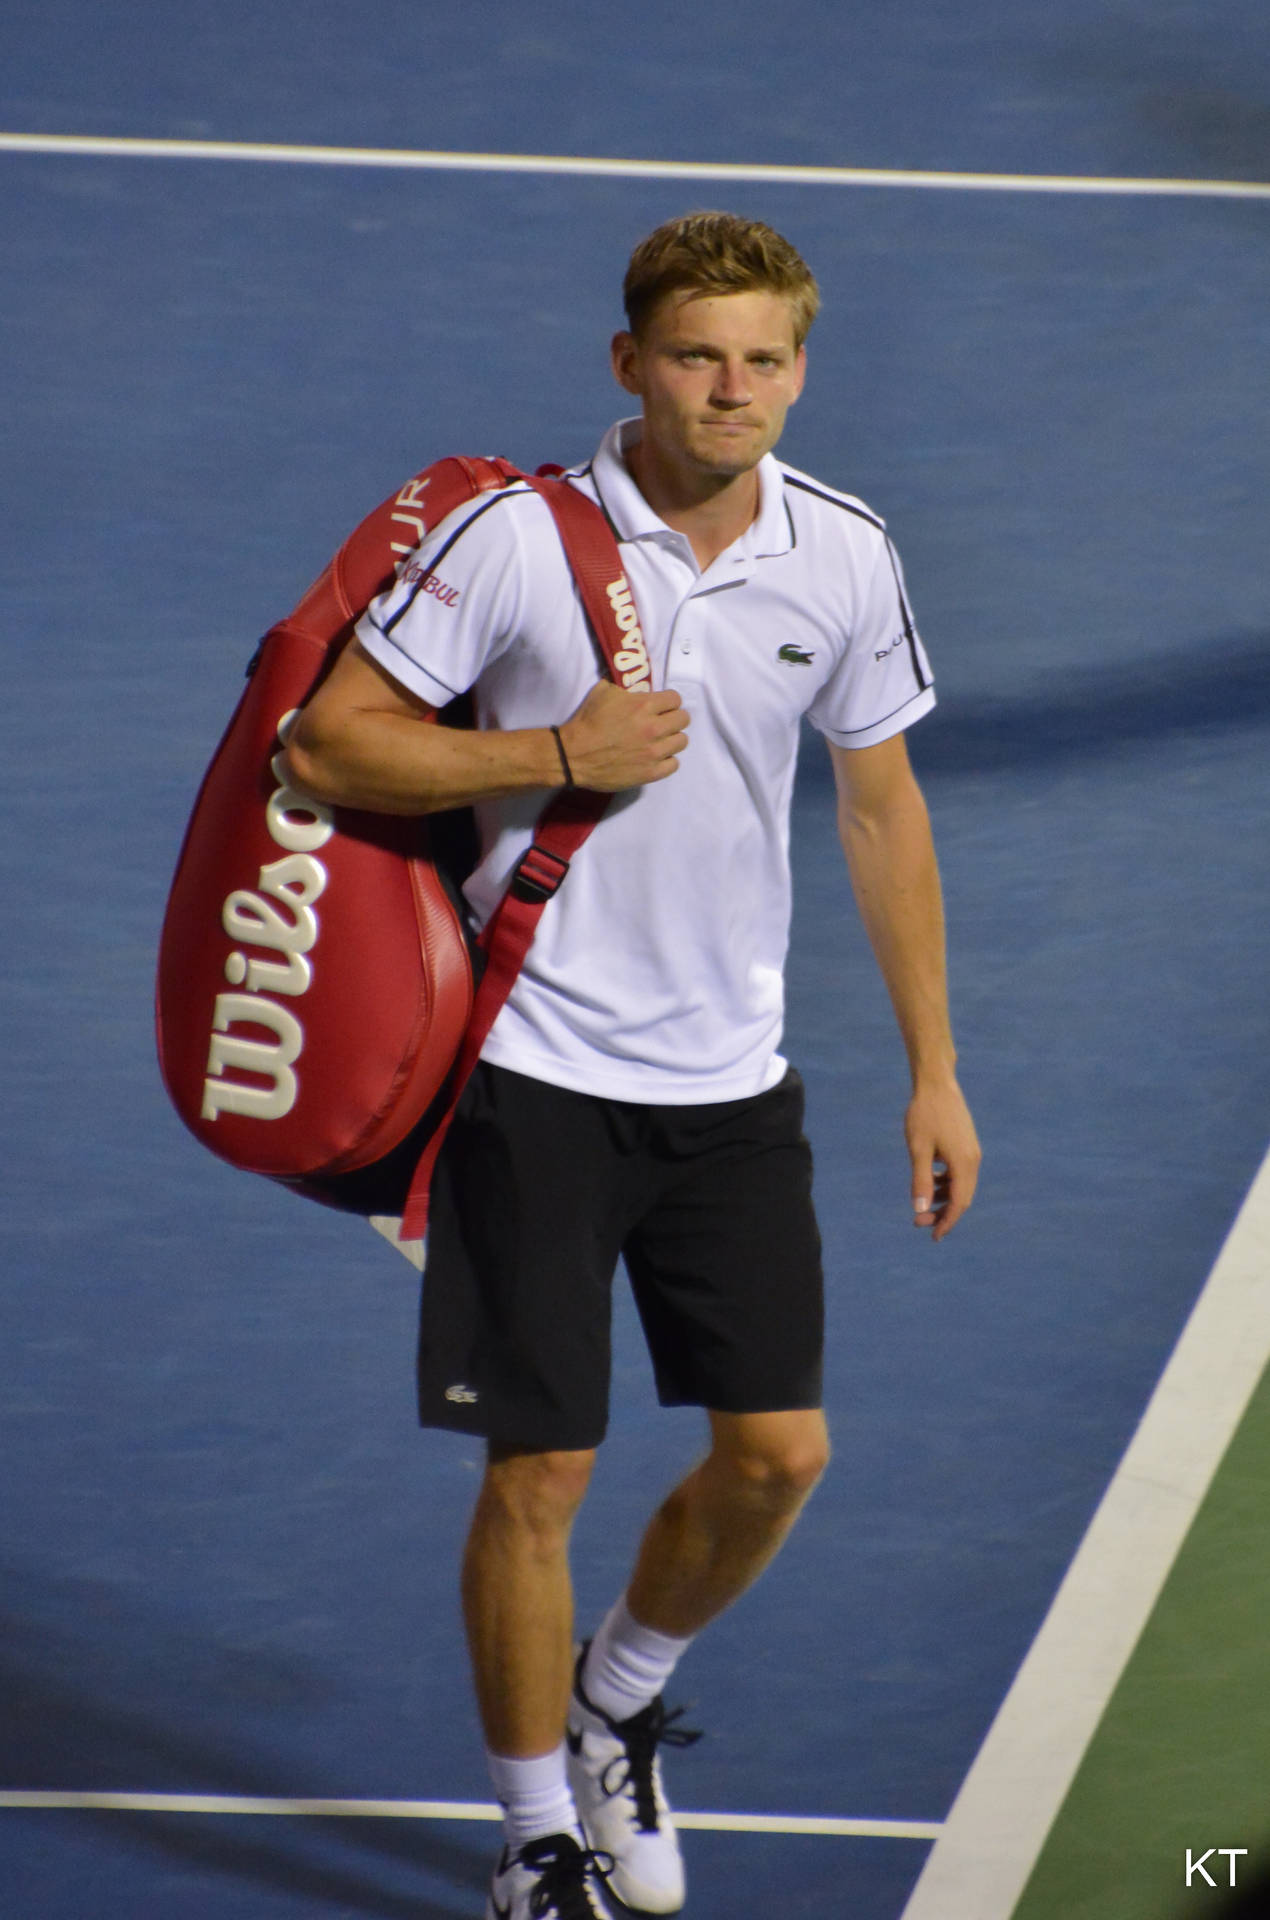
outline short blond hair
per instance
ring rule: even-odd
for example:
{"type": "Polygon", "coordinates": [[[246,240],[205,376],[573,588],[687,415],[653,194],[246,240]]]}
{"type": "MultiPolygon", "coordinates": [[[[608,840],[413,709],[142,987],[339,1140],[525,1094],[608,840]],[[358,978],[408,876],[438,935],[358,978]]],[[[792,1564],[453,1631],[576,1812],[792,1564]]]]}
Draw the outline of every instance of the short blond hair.
{"type": "Polygon", "coordinates": [[[765,223],[718,211],[700,211],[664,223],[638,244],[631,255],[622,290],[630,331],[638,336],[657,304],[669,293],[724,294],[748,291],[768,291],[788,299],[792,313],[796,346],[801,347],[819,310],[820,292],[812,273],[791,243],[765,223]]]}

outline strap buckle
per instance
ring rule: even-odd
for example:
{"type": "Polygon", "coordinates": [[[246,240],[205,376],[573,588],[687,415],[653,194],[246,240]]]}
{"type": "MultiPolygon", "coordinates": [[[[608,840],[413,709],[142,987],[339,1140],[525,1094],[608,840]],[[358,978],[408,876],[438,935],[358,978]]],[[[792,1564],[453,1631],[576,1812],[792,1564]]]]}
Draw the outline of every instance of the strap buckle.
{"type": "Polygon", "coordinates": [[[570,863],[567,859],[535,843],[530,846],[515,869],[509,885],[510,895],[524,902],[544,904],[554,896],[568,871],[570,863]]]}

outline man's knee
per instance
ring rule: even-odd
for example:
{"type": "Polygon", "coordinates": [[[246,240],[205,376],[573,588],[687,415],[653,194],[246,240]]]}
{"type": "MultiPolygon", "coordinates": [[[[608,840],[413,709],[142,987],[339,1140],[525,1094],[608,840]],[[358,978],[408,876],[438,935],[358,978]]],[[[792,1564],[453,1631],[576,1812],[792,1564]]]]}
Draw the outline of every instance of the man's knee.
{"type": "Polygon", "coordinates": [[[827,1429],[822,1414],[810,1411],[779,1414],[732,1416],[711,1415],[714,1438],[711,1459],[716,1469],[733,1482],[741,1496],[782,1511],[800,1507],[814,1489],[829,1463],[830,1451],[827,1429]]]}
{"type": "Polygon", "coordinates": [[[479,1505],[486,1517],[548,1541],[568,1531],[586,1493],[595,1458],[594,1450],[517,1451],[490,1446],[479,1505]]]}

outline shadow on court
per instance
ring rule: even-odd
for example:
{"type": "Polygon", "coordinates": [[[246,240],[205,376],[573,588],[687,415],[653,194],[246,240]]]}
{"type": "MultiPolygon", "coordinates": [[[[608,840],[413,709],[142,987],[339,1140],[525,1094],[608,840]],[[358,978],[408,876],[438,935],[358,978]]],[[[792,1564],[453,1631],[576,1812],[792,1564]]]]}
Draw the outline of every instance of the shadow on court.
{"type": "Polygon", "coordinates": [[[1067,682],[1047,683],[1033,695],[989,699],[949,696],[941,702],[940,723],[918,726],[911,738],[913,763],[919,772],[932,774],[1006,770],[1091,757],[1184,733],[1257,724],[1270,719],[1270,636],[1253,641],[1245,637],[1205,640],[1192,657],[1170,657],[1128,668],[1073,672],[1067,682]]]}
{"type": "MultiPolygon", "coordinates": [[[[300,1703],[322,1689],[300,1664],[271,1652],[213,1647],[184,1640],[137,1609],[130,1617],[120,1608],[118,1591],[79,1581],[40,1582],[32,1575],[3,1569],[0,1573],[0,1783],[34,1791],[198,1793],[253,1797],[340,1797],[340,1787],[288,1774],[286,1761],[253,1749],[251,1733],[233,1724],[234,1702],[243,1703],[245,1720],[259,1704],[300,1703]],[[76,1602],[80,1625],[69,1632],[60,1620],[76,1602]]],[[[384,1920],[451,1920],[472,1910],[472,1893],[486,1887],[493,1847],[492,1829],[465,1846],[448,1837],[431,1822],[265,1815],[210,1815],[84,1810],[5,1815],[55,1824],[71,1820],[109,1834],[110,1844],[158,1854],[187,1868],[384,1920]],[[454,1889],[453,1901],[432,1891],[438,1881],[454,1889]]]]}

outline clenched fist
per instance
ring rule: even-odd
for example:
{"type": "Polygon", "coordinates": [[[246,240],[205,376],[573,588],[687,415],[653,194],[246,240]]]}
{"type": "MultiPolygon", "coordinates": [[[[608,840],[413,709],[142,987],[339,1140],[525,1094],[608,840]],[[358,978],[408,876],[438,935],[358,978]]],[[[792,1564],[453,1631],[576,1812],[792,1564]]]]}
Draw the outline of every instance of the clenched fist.
{"type": "Polygon", "coordinates": [[[577,710],[559,729],[575,784],[601,792],[617,792],[663,779],[677,771],[678,757],[686,748],[689,717],[676,691],[635,693],[603,680],[596,683],[577,710]]]}

